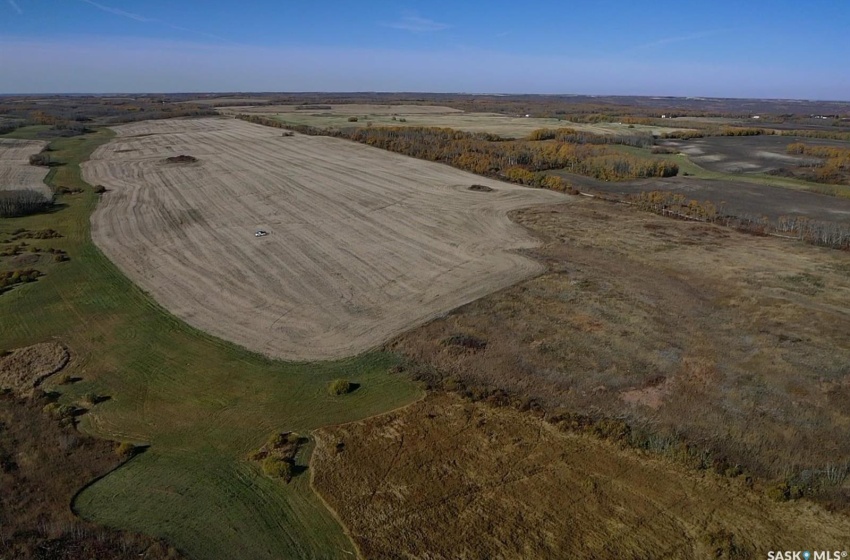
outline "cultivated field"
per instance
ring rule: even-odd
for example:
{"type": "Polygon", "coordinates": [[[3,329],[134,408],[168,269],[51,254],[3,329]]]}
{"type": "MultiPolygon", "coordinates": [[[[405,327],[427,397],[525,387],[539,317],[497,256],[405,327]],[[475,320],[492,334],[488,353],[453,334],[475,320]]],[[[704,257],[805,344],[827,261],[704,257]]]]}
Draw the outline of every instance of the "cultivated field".
{"type": "Polygon", "coordinates": [[[36,190],[44,193],[48,196],[52,193],[43,181],[48,171],[47,167],[30,166],[28,160],[29,156],[40,152],[47,143],[42,141],[0,138],[0,190],[16,190],[21,189],[36,190]]]}
{"type": "Polygon", "coordinates": [[[353,116],[384,116],[389,117],[394,116],[427,115],[454,115],[463,114],[462,110],[444,106],[434,105],[348,103],[346,104],[310,104],[288,105],[268,105],[261,107],[248,106],[244,107],[235,106],[222,109],[222,112],[231,113],[265,114],[269,113],[313,115],[317,113],[322,115],[353,116]]]}
{"type": "Polygon", "coordinates": [[[630,125],[615,122],[590,124],[575,123],[555,118],[536,118],[519,115],[511,116],[494,113],[465,112],[447,107],[432,106],[351,104],[347,105],[330,105],[331,109],[304,110],[295,105],[275,105],[255,107],[229,107],[219,109],[223,114],[255,114],[277,119],[291,124],[306,125],[323,128],[379,126],[417,126],[450,128],[472,132],[487,132],[510,138],[527,137],[532,131],[542,128],[570,128],[602,134],[660,133],[691,129],[679,127],[658,127],[639,125],[630,125]],[[358,117],[356,122],[349,121],[349,117],[358,117]]]}
{"type": "Polygon", "coordinates": [[[110,190],[92,217],[92,239],[123,271],[170,311],[198,328],[267,355],[296,360],[336,358],[361,352],[408,328],[543,270],[539,264],[512,251],[536,242],[505,216],[509,210],[536,204],[568,200],[554,192],[522,188],[342,140],[320,137],[282,137],[280,131],[227,118],[147,122],[116,127],[117,139],[99,149],[84,167],[85,178],[92,184],[105,184],[110,190]],[[173,164],[163,160],[182,153],[198,157],[197,163],[173,164]],[[476,182],[493,188],[492,193],[468,190],[476,182]],[[257,228],[270,232],[267,237],[255,238],[257,228]]]}
{"type": "Polygon", "coordinates": [[[352,424],[318,430],[313,465],[315,487],[345,522],[364,557],[371,560],[404,558],[432,560],[546,558],[764,558],[768,550],[803,550],[812,541],[825,548],[841,550],[850,531],[850,519],[804,503],[780,504],[749,490],[743,480],[728,481],[711,474],[697,472],[587,437],[566,434],[536,417],[507,408],[494,408],[439,394],[392,413],[352,424]]]}

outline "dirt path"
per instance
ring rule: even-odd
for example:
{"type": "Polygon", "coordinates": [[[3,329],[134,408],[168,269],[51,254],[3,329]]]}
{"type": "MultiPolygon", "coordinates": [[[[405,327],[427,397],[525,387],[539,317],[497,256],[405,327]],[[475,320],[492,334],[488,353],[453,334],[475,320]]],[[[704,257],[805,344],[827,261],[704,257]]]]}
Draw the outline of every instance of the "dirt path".
{"type": "Polygon", "coordinates": [[[8,139],[4,138],[0,140],[0,190],[13,190],[24,189],[42,191],[49,197],[51,193],[44,180],[49,168],[29,165],[29,156],[40,152],[47,142],[31,140],[8,139]]]}
{"type": "Polygon", "coordinates": [[[438,164],[426,162],[337,139],[304,136],[282,137],[280,131],[225,118],[134,123],[115,128],[119,137],[97,150],[83,170],[86,181],[110,188],[92,218],[92,239],[123,271],[165,307],[194,326],[258,352],[291,360],[331,359],[359,353],[447,311],[539,272],[542,266],[512,251],[537,244],[525,231],[506,217],[512,208],[570,200],[554,192],[528,189],[485,179],[438,164]],[[181,154],[194,155],[198,163],[167,164],[165,158],[181,154]],[[491,186],[494,192],[468,191],[473,182],[491,186]],[[270,233],[265,237],[254,237],[258,228],[270,233]]]}

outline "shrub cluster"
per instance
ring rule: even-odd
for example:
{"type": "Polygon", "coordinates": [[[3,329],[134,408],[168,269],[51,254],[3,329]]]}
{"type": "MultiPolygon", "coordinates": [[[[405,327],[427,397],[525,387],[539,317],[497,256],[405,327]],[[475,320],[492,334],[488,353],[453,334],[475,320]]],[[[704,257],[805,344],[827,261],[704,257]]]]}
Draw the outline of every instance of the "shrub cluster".
{"type": "Polygon", "coordinates": [[[23,243],[18,244],[14,244],[6,246],[0,248],[0,257],[4,257],[13,256],[19,255],[23,250],[26,245],[23,243]]]}
{"type": "Polygon", "coordinates": [[[116,447],[115,452],[118,457],[122,459],[128,459],[136,454],[137,450],[136,446],[129,442],[120,442],[116,447]]]}
{"type": "Polygon", "coordinates": [[[263,460],[262,465],[263,472],[268,476],[275,478],[281,478],[288,482],[292,479],[294,472],[294,463],[290,459],[273,456],[269,456],[263,460]]]}
{"type": "Polygon", "coordinates": [[[678,150],[674,148],[658,146],[653,146],[650,153],[657,154],[677,154],[678,150]]]}
{"type": "Polygon", "coordinates": [[[51,415],[60,420],[70,420],[81,411],[75,406],[64,404],[60,404],[56,402],[50,402],[42,408],[44,412],[51,415]]]}
{"type": "Polygon", "coordinates": [[[83,189],[78,187],[74,187],[58,186],[55,192],[58,194],[68,195],[71,194],[78,194],[83,192],[83,189]]]}
{"type": "Polygon", "coordinates": [[[37,230],[29,230],[22,228],[12,231],[12,236],[8,241],[16,241],[20,239],[36,239],[40,240],[60,238],[64,236],[52,228],[37,230]]]}
{"type": "Polygon", "coordinates": [[[52,162],[49,154],[42,152],[43,153],[35,154],[29,156],[29,164],[35,166],[50,166],[52,162]]]}
{"type": "Polygon", "coordinates": [[[344,379],[336,379],[329,383],[328,387],[328,391],[330,395],[336,396],[340,396],[346,394],[350,392],[352,388],[351,384],[348,380],[344,379]]]}
{"type": "Polygon", "coordinates": [[[306,443],[306,439],[293,432],[273,433],[264,445],[258,450],[252,453],[249,457],[252,461],[259,461],[264,474],[273,478],[282,478],[288,483],[297,472],[295,459],[302,443],[306,443]]]}
{"type": "Polygon", "coordinates": [[[11,271],[0,272],[0,293],[17,284],[33,282],[43,275],[40,271],[33,269],[19,269],[11,271]]]}
{"type": "MultiPolygon", "coordinates": [[[[38,247],[33,246],[29,247],[29,252],[35,254],[44,253],[54,255],[54,262],[65,262],[70,260],[70,258],[64,250],[56,248],[50,248],[42,249],[38,247]]],[[[13,244],[0,249],[0,257],[9,256],[15,256],[21,254],[27,246],[24,242],[17,244],[13,244]]]]}

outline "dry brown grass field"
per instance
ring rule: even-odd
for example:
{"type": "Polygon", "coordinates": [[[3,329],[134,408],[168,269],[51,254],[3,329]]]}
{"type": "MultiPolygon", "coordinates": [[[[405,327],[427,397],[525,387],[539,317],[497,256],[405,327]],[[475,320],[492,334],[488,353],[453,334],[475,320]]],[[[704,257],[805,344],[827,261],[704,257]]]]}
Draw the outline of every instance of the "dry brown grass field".
{"type": "Polygon", "coordinates": [[[43,181],[48,171],[47,167],[41,167],[29,165],[29,156],[40,152],[47,143],[43,141],[0,138],[0,190],[22,189],[39,191],[49,196],[51,192],[43,181]]]}
{"type": "Polygon", "coordinates": [[[227,118],[144,122],[116,127],[117,138],[98,149],[82,168],[86,181],[109,188],[92,217],[92,238],[105,254],[163,306],[195,327],[267,355],[297,360],[334,358],[360,353],[415,325],[542,271],[542,265],[514,251],[536,245],[536,240],[506,216],[511,209],[570,200],[555,192],[527,189],[339,139],[301,136],[283,137],[278,130],[227,118]],[[186,154],[199,160],[188,164],[166,163],[167,157],[186,154]],[[476,182],[493,188],[490,193],[469,190],[476,182]],[[268,231],[265,237],[254,237],[257,229],[268,231]]]}
{"type": "Polygon", "coordinates": [[[747,235],[717,226],[666,219],[602,201],[581,199],[568,205],[516,210],[511,217],[537,235],[543,245],[526,252],[547,265],[547,273],[474,302],[396,339],[389,347],[408,356],[410,373],[432,386],[472,397],[468,401],[440,392],[402,410],[353,424],[318,430],[313,485],[338,514],[365,558],[520,558],[575,557],[763,558],[769,550],[802,550],[814,541],[842,551],[850,528],[850,442],[842,436],[850,427],[850,259],[846,252],[814,248],[792,241],[747,235]],[[556,418],[578,414],[603,426],[601,439],[556,418]]]}
{"type": "Polygon", "coordinates": [[[46,378],[64,368],[70,359],[70,354],[67,348],[60,343],[54,341],[41,343],[30,346],[9,351],[4,355],[0,355],[0,391],[7,389],[19,396],[27,396],[46,378]]]}
{"type": "Polygon", "coordinates": [[[815,248],[794,241],[745,235],[722,227],[667,219],[599,201],[583,199],[568,206],[520,210],[513,217],[541,237],[543,248],[529,252],[548,265],[546,274],[484,298],[397,339],[391,346],[419,364],[416,374],[434,386],[458,390],[479,399],[503,390],[515,401],[536,404],[550,412],[564,410],[597,418],[622,419],[632,427],[630,438],[642,446],[672,457],[686,455],[689,460],[720,471],[739,471],[792,487],[844,509],[850,501],[850,439],[844,436],[850,428],[850,256],[845,252],[815,248]],[[475,345],[452,342],[475,339],[475,345]]]}
{"type": "Polygon", "coordinates": [[[804,502],[778,503],[748,489],[743,479],[727,480],[711,473],[697,473],[681,466],[589,437],[564,433],[537,417],[511,409],[493,407],[438,393],[398,411],[356,423],[318,430],[313,462],[313,485],[346,524],[363,557],[371,559],[410,559],[655,558],[765,558],[768,550],[801,550],[811,546],[842,550],[850,533],[850,519],[804,502]]]}

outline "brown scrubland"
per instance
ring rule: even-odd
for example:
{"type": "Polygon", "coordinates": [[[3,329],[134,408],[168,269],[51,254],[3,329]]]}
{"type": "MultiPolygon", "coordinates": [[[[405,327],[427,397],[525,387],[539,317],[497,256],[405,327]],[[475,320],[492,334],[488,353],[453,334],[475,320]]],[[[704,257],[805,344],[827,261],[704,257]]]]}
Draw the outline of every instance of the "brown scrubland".
{"type": "Polygon", "coordinates": [[[661,218],[621,206],[584,199],[570,206],[519,211],[513,217],[543,239],[544,248],[530,252],[548,266],[548,273],[475,302],[396,340],[391,346],[418,364],[414,374],[433,386],[453,389],[482,400],[500,394],[556,414],[562,410],[598,419],[616,419],[628,427],[620,439],[670,456],[683,455],[696,463],[720,471],[745,472],[797,488],[797,492],[845,503],[848,491],[846,478],[850,457],[850,439],[839,437],[850,425],[846,404],[850,401],[850,278],[847,252],[808,247],[798,242],[746,235],[719,226],[661,218]],[[450,342],[458,335],[474,338],[486,346],[476,351],[450,342]]]}

